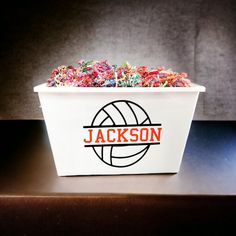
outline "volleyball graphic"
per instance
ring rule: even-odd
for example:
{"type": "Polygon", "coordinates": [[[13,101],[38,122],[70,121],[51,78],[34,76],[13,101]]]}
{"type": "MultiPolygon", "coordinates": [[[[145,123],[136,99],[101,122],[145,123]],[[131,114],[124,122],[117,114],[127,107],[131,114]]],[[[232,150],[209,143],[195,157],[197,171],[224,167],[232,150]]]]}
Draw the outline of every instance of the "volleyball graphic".
{"type": "MultiPolygon", "coordinates": [[[[151,121],[146,111],[139,105],[131,101],[123,100],[119,100],[108,103],[104,106],[98,111],[93,120],[90,127],[115,127],[122,126],[120,127],[131,126],[150,125],[151,121]]],[[[121,145],[106,145],[94,146],[92,147],[97,156],[106,164],[115,167],[127,167],[132,165],[136,163],[144,157],[148,150],[150,146],[150,144],[131,145],[127,144],[121,145]]]]}

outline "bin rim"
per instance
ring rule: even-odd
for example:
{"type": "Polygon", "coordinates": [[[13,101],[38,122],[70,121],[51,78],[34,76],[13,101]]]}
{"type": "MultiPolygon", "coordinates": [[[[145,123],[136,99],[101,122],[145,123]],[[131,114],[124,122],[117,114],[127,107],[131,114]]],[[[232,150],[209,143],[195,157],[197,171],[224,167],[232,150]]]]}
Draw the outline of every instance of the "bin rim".
{"type": "Polygon", "coordinates": [[[148,93],[153,92],[151,93],[162,92],[160,93],[167,92],[205,92],[206,88],[203,86],[193,83],[192,82],[190,87],[48,87],[46,83],[44,83],[34,87],[34,92],[43,93],[148,93]]]}

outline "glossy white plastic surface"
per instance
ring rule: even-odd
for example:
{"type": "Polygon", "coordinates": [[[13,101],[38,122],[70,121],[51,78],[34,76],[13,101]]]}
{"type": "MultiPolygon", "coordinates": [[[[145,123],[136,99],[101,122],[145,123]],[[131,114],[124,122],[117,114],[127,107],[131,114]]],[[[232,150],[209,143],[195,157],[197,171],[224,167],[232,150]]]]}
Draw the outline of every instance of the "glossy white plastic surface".
{"type": "MultiPolygon", "coordinates": [[[[48,88],[45,83],[34,88],[34,91],[38,93],[48,133],[56,167],[59,176],[82,175],[109,175],[132,174],[157,173],[175,173],[179,171],[182,158],[199,93],[205,91],[205,87],[194,84],[189,88],[67,88],[63,87],[57,88],[48,88]],[[105,134],[110,127],[112,130],[111,134],[115,137],[118,128],[126,128],[135,127],[136,131],[143,127],[147,133],[150,126],[158,124],[161,129],[160,143],[157,145],[144,145],[138,140],[142,145],[132,145],[135,143],[110,143],[105,142],[106,146],[91,147],[86,145],[84,140],[88,139],[89,129],[88,127],[92,127],[94,135],[100,128],[105,134]],[[147,118],[146,114],[149,119],[146,123],[141,123],[147,118]],[[149,146],[146,150],[141,148],[149,146]],[[111,118],[113,118],[113,123],[111,123],[111,118]]],[[[132,138],[127,130],[126,138],[132,138]]]]}

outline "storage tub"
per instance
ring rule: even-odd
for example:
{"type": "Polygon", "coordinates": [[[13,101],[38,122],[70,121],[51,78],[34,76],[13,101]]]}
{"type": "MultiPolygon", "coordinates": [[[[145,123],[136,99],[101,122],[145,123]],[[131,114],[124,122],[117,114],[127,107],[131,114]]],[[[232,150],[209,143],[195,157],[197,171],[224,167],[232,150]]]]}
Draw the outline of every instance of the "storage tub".
{"type": "Polygon", "coordinates": [[[48,87],[44,84],[34,87],[34,91],[38,93],[56,167],[59,176],[83,175],[109,175],[132,174],[161,173],[178,173],[196,105],[198,98],[200,92],[205,92],[205,87],[195,84],[191,84],[191,87],[183,87],[127,88],[109,88],[61,87],[48,87]]]}

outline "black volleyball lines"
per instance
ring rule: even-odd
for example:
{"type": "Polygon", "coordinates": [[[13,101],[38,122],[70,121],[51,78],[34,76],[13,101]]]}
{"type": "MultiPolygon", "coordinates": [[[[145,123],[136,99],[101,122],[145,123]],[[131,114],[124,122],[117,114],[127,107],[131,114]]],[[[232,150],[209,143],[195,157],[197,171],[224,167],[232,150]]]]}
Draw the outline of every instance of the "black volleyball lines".
{"type": "MultiPolygon", "coordinates": [[[[94,118],[92,122],[91,127],[118,127],[133,126],[137,127],[141,125],[151,125],[151,121],[146,111],[139,105],[131,101],[123,100],[117,100],[107,104],[98,111],[94,118]]],[[[147,152],[151,145],[143,143],[135,145],[128,143],[126,144],[117,144],[105,145],[93,146],[93,149],[96,154],[102,161],[108,165],[115,167],[127,167],[133,165],[143,158],[143,157],[147,152]]]]}

